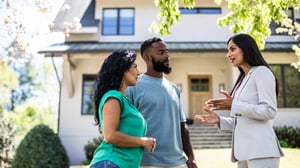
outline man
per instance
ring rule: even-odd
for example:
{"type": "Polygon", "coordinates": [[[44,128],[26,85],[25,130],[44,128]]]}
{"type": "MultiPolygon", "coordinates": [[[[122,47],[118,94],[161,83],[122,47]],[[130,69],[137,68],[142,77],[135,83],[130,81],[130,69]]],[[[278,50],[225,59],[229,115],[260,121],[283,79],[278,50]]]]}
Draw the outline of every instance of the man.
{"type": "Polygon", "coordinates": [[[133,87],[128,87],[126,95],[143,115],[147,122],[147,135],[156,138],[156,148],[154,152],[144,151],[143,158],[141,164],[141,168],[158,168],[162,167],[167,168],[197,168],[197,167],[189,137],[189,131],[185,122],[186,120],[185,116],[181,108],[180,99],[180,93],[177,87],[163,76],[164,73],[167,74],[171,73],[171,67],[168,53],[168,49],[165,43],[159,38],[146,39],[142,44],[140,50],[142,57],[146,63],[147,69],[145,73],[140,75],[137,82],[137,85],[133,87]],[[187,155],[187,161],[183,153],[183,152],[187,155]]]}

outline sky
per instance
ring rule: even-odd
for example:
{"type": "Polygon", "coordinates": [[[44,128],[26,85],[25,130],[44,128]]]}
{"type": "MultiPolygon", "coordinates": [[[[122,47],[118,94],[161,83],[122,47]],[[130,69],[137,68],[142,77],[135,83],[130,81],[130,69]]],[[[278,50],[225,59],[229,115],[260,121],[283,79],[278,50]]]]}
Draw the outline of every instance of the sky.
{"type": "MultiPolygon", "coordinates": [[[[60,42],[64,42],[64,36],[63,32],[59,33],[51,33],[49,27],[49,23],[54,20],[56,15],[61,7],[65,1],[61,0],[9,0],[9,8],[7,7],[6,0],[0,0],[0,61],[7,53],[9,47],[16,38],[17,32],[22,29],[15,29],[16,25],[21,23],[25,27],[21,33],[21,38],[28,47],[26,49],[30,57],[34,57],[33,61],[37,64],[40,65],[46,61],[49,61],[49,58],[46,58],[42,55],[37,54],[38,51],[47,46],[53,43],[60,42]],[[36,6],[36,2],[40,2],[40,6],[48,12],[41,13],[36,6]],[[7,19],[11,24],[6,24],[7,19]]],[[[47,83],[53,86],[57,83],[55,75],[54,75],[49,78],[47,75],[42,78],[47,79],[52,79],[51,81],[47,81],[47,83]]],[[[54,97],[57,98],[56,93],[50,92],[53,89],[49,89],[49,93],[45,93],[46,98],[54,97]]],[[[58,60],[58,65],[61,64],[62,60],[58,60]]],[[[55,99],[54,102],[58,102],[55,99]]]]}
{"type": "Polygon", "coordinates": [[[2,0],[0,2],[0,58],[1,58],[15,39],[19,31],[21,35],[20,39],[27,45],[31,45],[30,51],[36,52],[39,48],[48,45],[48,43],[52,43],[54,39],[51,39],[49,25],[55,18],[60,9],[64,2],[64,0],[10,0],[6,1],[2,0]],[[21,23],[25,29],[20,29],[16,28],[21,23]],[[38,8],[36,2],[40,2],[38,8]],[[34,38],[38,38],[38,42],[36,42],[34,38]],[[9,9],[7,6],[7,1],[9,4],[9,9]],[[10,24],[6,24],[7,20],[10,24]],[[41,36],[44,40],[40,40],[41,36]]]}

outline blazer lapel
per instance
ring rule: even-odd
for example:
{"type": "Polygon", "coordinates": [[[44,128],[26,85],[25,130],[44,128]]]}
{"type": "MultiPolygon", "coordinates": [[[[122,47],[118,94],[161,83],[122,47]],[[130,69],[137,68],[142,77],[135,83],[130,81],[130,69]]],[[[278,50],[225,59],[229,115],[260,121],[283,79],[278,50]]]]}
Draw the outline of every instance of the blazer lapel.
{"type": "Polygon", "coordinates": [[[252,74],[257,67],[252,67],[248,73],[244,78],[238,90],[237,91],[236,96],[238,100],[241,92],[242,92],[248,81],[251,77],[252,74]]]}

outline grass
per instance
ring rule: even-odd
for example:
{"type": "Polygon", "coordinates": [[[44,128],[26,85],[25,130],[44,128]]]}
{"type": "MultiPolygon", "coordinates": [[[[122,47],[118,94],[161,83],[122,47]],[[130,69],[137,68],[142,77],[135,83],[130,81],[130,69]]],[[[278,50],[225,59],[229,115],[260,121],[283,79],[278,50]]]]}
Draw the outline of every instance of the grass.
{"type": "MultiPolygon", "coordinates": [[[[237,167],[236,163],[232,163],[231,160],[231,149],[202,149],[198,150],[194,150],[194,152],[196,159],[198,167],[203,168],[235,168],[237,167]]],[[[300,149],[287,148],[283,148],[283,153],[284,151],[285,156],[281,158],[280,163],[280,168],[295,168],[300,167],[300,149]]]]}
{"type": "MultiPolygon", "coordinates": [[[[237,167],[236,163],[232,163],[230,159],[231,149],[204,149],[194,150],[194,153],[196,158],[197,164],[199,168],[235,168],[237,167]]],[[[283,153],[284,151],[285,156],[281,158],[280,163],[280,168],[300,168],[300,149],[288,148],[283,148],[283,153]]],[[[70,168],[88,168],[88,166],[70,166],[70,168]]]]}

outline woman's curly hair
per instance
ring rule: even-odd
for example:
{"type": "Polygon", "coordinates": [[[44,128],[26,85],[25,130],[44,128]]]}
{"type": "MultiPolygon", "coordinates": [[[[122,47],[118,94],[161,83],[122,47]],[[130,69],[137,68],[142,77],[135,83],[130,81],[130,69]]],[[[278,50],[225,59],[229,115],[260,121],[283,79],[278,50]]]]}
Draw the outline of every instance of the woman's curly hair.
{"type": "Polygon", "coordinates": [[[120,89],[124,73],[129,70],[131,66],[136,59],[136,55],[135,51],[126,49],[120,49],[111,53],[104,61],[97,75],[95,80],[94,91],[95,117],[94,115],[95,124],[99,125],[99,112],[98,114],[100,100],[107,91],[112,90],[118,90],[120,89]]]}

